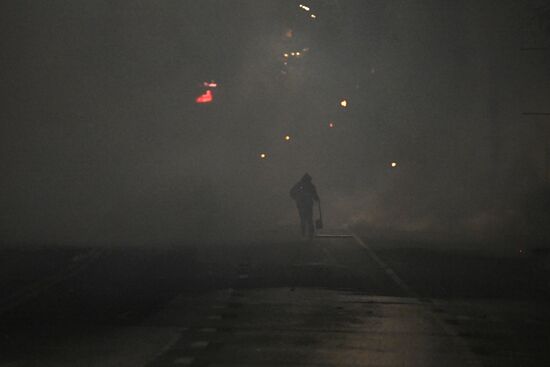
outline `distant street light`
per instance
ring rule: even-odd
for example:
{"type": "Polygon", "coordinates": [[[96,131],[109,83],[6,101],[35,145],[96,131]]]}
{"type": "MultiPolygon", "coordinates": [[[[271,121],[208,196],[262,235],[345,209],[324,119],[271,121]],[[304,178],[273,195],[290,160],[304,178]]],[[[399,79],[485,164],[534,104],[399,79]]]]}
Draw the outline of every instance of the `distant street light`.
{"type": "Polygon", "coordinates": [[[393,161],[395,162],[391,162],[391,164],[390,164],[392,168],[398,167],[396,166],[398,165],[397,162],[393,161]]]}
{"type": "Polygon", "coordinates": [[[345,108],[345,106],[346,108],[348,104],[347,100],[344,99],[340,101],[340,106],[345,108]]]}
{"type": "Polygon", "coordinates": [[[205,82],[204,81],[203,86],[210,88],[215,88],[219,85],[214,81],[209,81],[211,82],[205,82]]]}
{"type": "Polygon", "coordinates": [[[284,138],[285,141],[290,141],[291,137],[289,135],[285,135],[284,138]]]}
{"type": "Polygon", "coordinates": [[[260,155],[259,155],[261,159],[266,159],[267,158],[267,154],[265,153],[260,153],[260,155]]]}

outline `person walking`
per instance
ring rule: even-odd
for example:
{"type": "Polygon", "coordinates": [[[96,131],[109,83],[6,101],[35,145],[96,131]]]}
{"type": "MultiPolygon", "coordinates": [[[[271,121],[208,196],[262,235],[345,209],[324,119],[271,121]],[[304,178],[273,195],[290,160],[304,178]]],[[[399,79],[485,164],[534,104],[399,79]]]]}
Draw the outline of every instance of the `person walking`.
{"type": "Polygon", "coordinates": [[[315,185],[312,182],[312,177],[306,172],[303,177],[291,188],[290,193],[291,198],[295,200],[300,218],[302,236],[311,240],[314,236],[313,213],[313,204],[320,201],[315,185]]]}

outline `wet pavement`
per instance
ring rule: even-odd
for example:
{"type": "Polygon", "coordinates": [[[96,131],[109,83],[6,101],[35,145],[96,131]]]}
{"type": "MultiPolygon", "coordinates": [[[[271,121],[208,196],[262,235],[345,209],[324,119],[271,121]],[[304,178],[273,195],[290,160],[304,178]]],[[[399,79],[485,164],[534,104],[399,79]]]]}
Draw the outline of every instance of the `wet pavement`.
{"type": "Polygon", "coordinates": [[[345,231],[332,231],[310,243],[294,239],[292,233],[270,233],[269,239],[230,245],[219,245],[100,248],[82,264],[57,273],[57,281],[41,291],[34,289],[24,302],[1,314],[0,366],[395,366],[545,366],[550,364],[546,351],[550,326],[547,297],[538,287],[528,287],[535,273],[526,259],[498,258],[421,248],[402,248],[368,240],[345,231]]]}
{"type": "Polygon", "coordinates": [[[149,321],[149,325],[176,325],[182,328],[179,338],[161,355],[147,366],[195,365],[211,366],[439,366],[443,363],[449,366],[477,365],[464,344],[438,322],[428,307],[416,300],[409,298],[368,296],[355,293],[321,289],[277,288],[278,289],[234,291],[215,302],[198,298],[178,298],[164,311],[149,321]],[[193,317],[189,318],[188,309],[197,307],[193,317]]]}

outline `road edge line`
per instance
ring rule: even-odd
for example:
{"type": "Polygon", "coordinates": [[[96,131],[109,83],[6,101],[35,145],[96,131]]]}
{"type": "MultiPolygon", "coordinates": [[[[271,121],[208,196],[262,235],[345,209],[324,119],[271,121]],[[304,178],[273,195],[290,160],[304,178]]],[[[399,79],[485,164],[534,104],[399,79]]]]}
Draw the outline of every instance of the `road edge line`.
{"type": "Polygon", "coordinates": [[[105,253],[105,249],[100,249],[96,248],[89,251],[83,262],[76,264],[72,264],[64,271],[33,283],[0,300],[0,316],[21,305],[35,298],[49,289],[58,284],[77,275],[94,263],[105,253]]]}
{"type": "MultiPolygon", "coordinates": [[[[388,265],[375,253],[373,249],[369,246],[357,235],[354,232],[350,231],[351,235],[360,246],[366,250],[368,254],[384,271],[407,295],[417,300],[421,304],[427,307],[431,307],[435,306],[434,302],[428,298],[421,297],[397,275],[393,269],[388,265]]],[[[432,318],[445,333],[453,338],[456,347],[464,352],[465,355],[464,360],[468,366],[475,367],[482,367],[483,365],[472,351],[469,345],[459,334],[454,327],[449,325],[438,315],[433,312],[429,312],[432,318]]]]}
{"type": "Polygon", "coordinates": [[[383,270],[408,296],[418,299],[420,301],[422,301],[417,293],[402,280],[394,271],[394,270],[381,259],[378,256],[360,237],[355,234],[356,233],[351,232],[351,236],[354,238],[357,243],[367,251],[369,255],[383,270]]]}

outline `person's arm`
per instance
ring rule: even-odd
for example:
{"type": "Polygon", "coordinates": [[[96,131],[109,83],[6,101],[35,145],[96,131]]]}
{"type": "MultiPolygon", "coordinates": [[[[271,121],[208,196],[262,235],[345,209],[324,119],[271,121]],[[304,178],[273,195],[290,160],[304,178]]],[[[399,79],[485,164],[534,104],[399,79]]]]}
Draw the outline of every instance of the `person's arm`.
{"type": "Polygon", "coordinates": [[[313,191],[312,189],[313,193],[313,197],[314,201],[320,202],[320,198],[319,197],[315,186],[313,185],[312,184],[313,191]]]}

